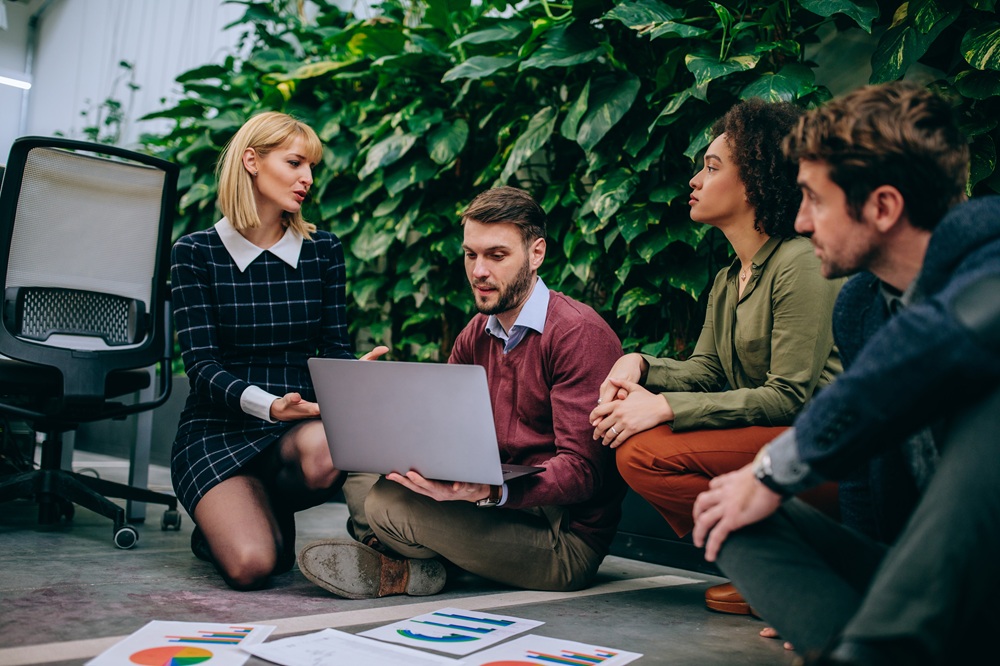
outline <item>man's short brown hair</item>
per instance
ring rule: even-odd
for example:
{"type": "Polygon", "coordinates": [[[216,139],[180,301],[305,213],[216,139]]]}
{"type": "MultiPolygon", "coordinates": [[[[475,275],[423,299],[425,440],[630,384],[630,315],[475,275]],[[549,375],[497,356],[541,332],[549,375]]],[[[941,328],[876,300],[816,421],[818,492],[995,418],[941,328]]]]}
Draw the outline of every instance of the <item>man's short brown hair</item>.
{"type": "Polygon", "coordinates": [[[484,224],[509,223],[518,227],[525,243],[529,243],[537,238],[546,238],[546,213],[528,192],[517,188],[504,186],[484,191],[475,197],[462,214],[462,224],[469,220],[484,224]]]}
{"type": "Polygon", "coordinates": [[[963,199],[968,176],[969,152],[967,141],[957,127],[953,110],[947,102],[925,88],[909,82],[892,83],[863,87],[806,114],[784,141],[784,151],[790,159],[823,162],[829,166],[829,178],[845,192],[849,211],[855,219],[860,219],[861,209],[871,192],[883,185],[892,185],[902,194],[910,223],[917,228],[933,229],[949,208],[963,199]]]}

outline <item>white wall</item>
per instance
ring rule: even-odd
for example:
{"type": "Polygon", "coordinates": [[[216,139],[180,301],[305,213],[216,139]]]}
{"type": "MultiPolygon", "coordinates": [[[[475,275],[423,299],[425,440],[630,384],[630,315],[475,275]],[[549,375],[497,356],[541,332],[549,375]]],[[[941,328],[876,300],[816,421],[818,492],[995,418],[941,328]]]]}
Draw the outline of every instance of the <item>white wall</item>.
{"type": "MultiPolygon", "coordinates": [[[[123,128],[123,145],[133,143],[140,133],[161,130],[163,123],[133,122],[146,113],[162,108],[161,98],[176,99],[179,87],[173,80],[184,71],[209,62],[220,62],[235,49],[240,32],[238,27],[223,32],[223,26],[241,17],[243,6],[222,4],[221,0],[51,0],[41,18],[26,116],[22,119],[20,90],[0,85],[0,161],[5,159],[11,143],[24,127],[24,134],[50,135],[58,131],[75,138],[83,138],[82,129],[89,121],[80,112],[95,107],[111,95],[128,106],[131,97],[123,79],[114,89],[115,79],[123,72],[117,64],[123,60],[133,64],[139,89],[131,98],[130,122],[123,128]]],[[[0,32],[0,70],[24,71],[27,49],[28,19],[45,5],[45,0],[7,3],[8,29],[0,32]]]]}

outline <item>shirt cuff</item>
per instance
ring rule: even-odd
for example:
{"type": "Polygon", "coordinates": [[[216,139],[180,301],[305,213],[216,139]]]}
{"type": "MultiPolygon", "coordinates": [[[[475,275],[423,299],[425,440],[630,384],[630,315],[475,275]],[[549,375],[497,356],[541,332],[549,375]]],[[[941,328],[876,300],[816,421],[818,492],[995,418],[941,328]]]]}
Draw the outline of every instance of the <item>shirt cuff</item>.
{"type": "Polygon", "coordinates": [[[507,483],[502,483],[501,488],[501,496],[500,500],[496,506],[501,506],[505,504],[508,498],[508,487],[507,483]]]}
{"type": "Polygon", "coordinates": [[[268,422],[273,423],[277,422],[270,415],[270,409],[274,400],[278,399],[278,396],[273,395],[256,386],[252,385],[247,387],[241,395],[240,402],[241,409],[247,414],[268,422]]]}
{"type": "Polygon", "coordinates": [[[771,479],[776,483],[784,488],[791,494],[796,494],[822,483],[824,479],[814,472],[809,464],[800,458],[795,435],[795,427],[788,429],[767,445],[771,466],[771,479]]]}

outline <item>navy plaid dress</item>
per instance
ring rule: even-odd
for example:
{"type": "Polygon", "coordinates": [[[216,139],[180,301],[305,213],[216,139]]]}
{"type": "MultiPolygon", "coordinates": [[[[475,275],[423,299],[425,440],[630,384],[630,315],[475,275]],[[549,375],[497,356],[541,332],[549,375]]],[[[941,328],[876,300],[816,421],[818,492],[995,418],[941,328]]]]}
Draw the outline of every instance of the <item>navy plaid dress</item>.
{"type": "Polygon", "coordinates": [[[352,358],[348,337],[345,302],[345,268],[342,244],[335,235],[320,230],[303,242],[296,269],[265,250],[241,273],[214,228],[185,235],[173,246],[171,275],[174,319],[191,391],[181,416],[172,452],[172,478],[176,494],[190,515],[205,492],[231,476],[296,423],[269,423],[244,413],[239,402],[244,389],[253,384],[279,397],[295,390],[307,400],[316,400],[305,361],[314,356],[352,358]]]}

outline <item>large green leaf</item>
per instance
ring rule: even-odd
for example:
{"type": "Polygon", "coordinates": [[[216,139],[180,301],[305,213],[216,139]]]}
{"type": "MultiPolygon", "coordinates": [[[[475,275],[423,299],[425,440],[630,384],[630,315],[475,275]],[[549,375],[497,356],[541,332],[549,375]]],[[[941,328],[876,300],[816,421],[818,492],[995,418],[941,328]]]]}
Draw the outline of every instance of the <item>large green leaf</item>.
{"type": "Polygon", "coordinates": [[[626,243],[630,244],[645,231],[652,224],[657,222],[656,208],[646,205],[637,205],[630,209],[619,213],[616,218],[616,225],[626,243]]]}
{"type": "Polygon", "coordinates": [[[899,6],[894,16],[892,25],[882,36],[872,56],[872,72],[870,83],[880,83],[896,80],[902,77],[913,63],[923,56],[939,34],[955,20],[960,12],[960,8],[951,6],[944,7],[937,4],[937,0],[912,0],[899,6]]]}
{"type": "Polygon", "coordinates": [[[510,66],[519,59],[515,56],[474,56],[447,71],[442,78],[442,82],[446,82],[463,79],[478,79],[490,76],[500,70],[510,66]]]}
{"type": "Polygon", "coordinates": [[[530,27],[530,22],[512,19],[504,19],[485,29],[468,33],[451,43],[450,47],[453,48],[463,44],[479,44],[497,42],[509,42],[515,39],[526,29],[530,27]]]}
{"type": "Polygon", "coordinates": [[[603,77],[592,82],[591,98],[588,110],[580,124],[577,136],[577,143],[586,151],[592,150],[614,125],[618,123],[633,104],[641,86],[639,78],[629,73],[626,77],[617,80],[603,77]]]}
{"type": "Polygon", "coordinates": [[[730,75],[737,72],[746,71],[754,68],[760,60],[760,55],[745,55],[735,56],[721,61],[713,56],[690,54],[685,57],[685,64],[687,68],[695,77],[695,89],[692,94],[705,102],[707,98],[707,87],[710,82],[730,75]]]}
{"type": "Polygon", "coordinates": [[[418,157],[390,167],[384,178],[384,184],[390,196],[394,196],[413,185],[427,181],[437,173],[437,166],[426,157],[418,157]]]}
{"type": "Polygon", "coordinates": [[[627,323],[639,308],[649,305],[659,303],[662,297],[660,293],[648,290],[643,287],[634,287],[622,295],[617,307],[616,314],[619,318],[624,317],[627,323]]]}
{"type": "Polygon", "coordinates": [[[591,276],[591,271],[594,263],[602,254],[601,248],[585,243],[580,243],[574,250],[572,255],[567,258],[567,266],[572,273],[582,282],[588,282],[591,276]]]}
{"type": "Polygon", "coordinates": [[[377,220],[373,219],[362,225],[354,236],[351,245],[351,251],[357,258],[367,261],[372,260],[385,254],[395,239],[392,227],[385,219],[377,220]]]}
{"type": "Polygon", "coordinates": [[[644,29],[656,24],[683,18],[683,11],[670,6],[657,0],[638,0],[634,2],[623,2],[605,14],[603,18],[616,20],[633,29],[644,29]]]}
{"type": "Polygon", "coordinates": [[[579,124],[587,110],[590,87],[590,80],[588,79],[576,100],[570,107],[560,127],[560,134],[568,140],[573,141],[577,140],[577,135],[579,124]]]}
{"type": "Polygon", "coordinates": [[[689,262],[680,262],[674,265],[667,279],[668,284],[690,295],[693,299],[697,300],[708,285],[711,277],[702,261],[691,261],[689,262]]]}
{"type": "Polygon", "coordinates": [[[647,264],[651,262],[655,256],[661,252],[670,244],[671,240],[667,234],[663,233],[662,228],[654,227],[640,237],[634,245],[635,251],[647,264]]]}
{"type": "Polygon", "coordinates": [[[570,67],[582,64],[594,60],[604,52],[603,48],[596,42],[585,25],[574,22],[570,24],[554,28],[546,34],[546,41],[527,59],[518,66],[521,71],[532,68],[545,69],[552,67],[570,67]]]}
{"type": "Polygon", "coordinates": [[[179,208],[183,210],[195,204],[214,197],[215,193],[215,188],[206,183],[200,182],[193,184],[181,198],[179,204],[179,208]]]}
{"type": "Polygon", "coordinates": [[[185,72],[176,77],[175,81],[179,83],[185,83],[210,79],[219,79],[228,78],[230,71],[228,68],[217,64],[209,64],[192,69],[185,72]]]}
{"type": "Polygon", "coordinates": [[[310,79],[326,75],[342,70],[352,68],[356,70],[360,70],[365,66],[363,61],[358,60],[342,61],[329,61],[324,61],[309,63],[301,66],[287,73],[273,73],[265,77],[264,81],[273,82],[310,79]]]}
{"type": "Polygon", "coordinates": [[[771,102],[791,102],[813,91],[814,87],[814,74],[812,70],[804,65],[794,64],[783,68],[777,73],[764,74],[759,78],[745,87],[740,94],[741,99],[759,98],[771,102]]]}
{"type": "Polygon", "coordinates": [[[683,153],[685,156],[694,161],[698,153],[710,144],[713,138],[711,130],[714,120],[711,120],[707,122],[698,130],[691,135],[690,142],[688,146],[683,153]]]}
{"type": "MultiPolygon", "coordinates": [[[[627,169],[619,169],[599,179],[595,184],[590,196],[584,206],[583,211],[593,210],[600,222],[602,229],[608,223],[622,205],[628,202],[634,193],[639,183],[639,177],[627,169]]],[[[598,230],[594,229],[584,231],[587,233],[598,230]]]]}
{"type": "Polygon", "coordinates": [[[405,155],[412,147],[416,141],[417,136],[413,134],[394,134],[377,143],[369,149],[364,167],[358,173],[359,179],[364,179],[379,169],[392,164],[405,155]]]}
{"type": "Polygon", "coordinates": [[[378,303],[378,298],[377,293],[386,283],[385,277],[378,275],[359,279],[351,280],[347,292],[357,303],[360,307],[364,308],[378,303]]]}
{"type": "Polygon", "coordinates": [[[829,17],[837,13],[844,14],[852,19],[867,32],[871,33],[872,22],[879,16],[880,12],[877,0],[859,0],[855,2],[851,0],[799,0],[799,4],[806,9],[820,16],[829,17]]]}
{"type": "Polygon", "coordinates": [[[971,153],[970,176],[968,186],[968,190],[970,194],[973,187],[980,182],[988,178],[996,171],[997,163],[997,155],[995,143],[990,135],[980,135],[973,143],[971,153]]]}
{"type": "Polygon", "coordinates": [[[672,123],[674,119],[671,118],[693,94],[691,89],[685,89],[673,96],[657,117],[655,121],[650,125],[648,131],[652,132],[656,125],[672,123]]]}
{"type": "Polygon", "coordinates": [[[961,48],[963,56],[968,63],[979,70],[1000,70],[1000,23],[993,21],[987,21],[971,28],[964,36],[961,43],[961,48]]]}
{"type": "Polygon", "coordinates": [[[456,158],[464,147],[468,137],[469,131],[468,123],[462,117],[451,123],[447,123],[440,125],[428,134],[427,140],[431,159],[436,163],[442,165],[448,164],[456,158]]]}
{"type": "Polygon", "coordinates": [[[699,27],[682,23],[668,21],[653,27],[648,33],[650,38],[654,40],[663,37],[675,36],[689,39],[706,35],[709,31],[699,27]]]}
{"type": "Polygon", "coordinates": [[[506,183],[522,164],[540,148],[546,144],[554,129],[557,115],[556,109],[550,106],[546,106],[536,113],[530,120],[527,127],[516,141],[508,159],[498,180],[502,184],[506,183]]]}
{"type": "Polygon", "coordinates": [[[966,97],[977,100],[987,99],[996,96],[1000,96],[1000,72],[972,70],[965,70],[956,75],[955,83],[960,94],[966,97]]]}

